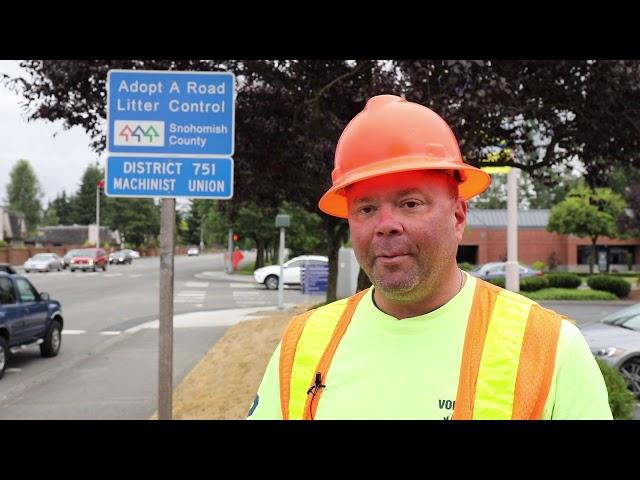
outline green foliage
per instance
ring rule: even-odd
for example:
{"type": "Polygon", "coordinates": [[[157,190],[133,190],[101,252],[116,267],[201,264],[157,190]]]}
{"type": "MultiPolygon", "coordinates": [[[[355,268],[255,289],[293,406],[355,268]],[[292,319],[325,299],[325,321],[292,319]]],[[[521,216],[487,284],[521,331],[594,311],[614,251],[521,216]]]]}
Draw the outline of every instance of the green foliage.
{"type": "Polygon", "coordinates": [[[544,288],[547,288],[548,284],[546,278],[542,277],[534,276],[532,277],[520,278],[520,290],[524,292],[531,292],[540,290],[544,288]]]}
{"type": "Polygon", "coordinates": [[[33,232],[37,227],[40,221],[42,209],[40,199],[43,195],[41,187],[37,177],[28,160],[20,159],[15,164],[10,172],[10,180],[6,188],[8,205],[10,210],[20,212],[24,214],[28,232],[33,232]]]}
{"type": "Polygon", "coordinates": [[[7,244],[4,240],[0,239],[0,248],[6,247],[7,245],[7,244]]]}
{"type": "Polygon", "coordinates": [[[505,277],[498,277],[489,280],[489,283],[491,283],[502,288],[506,288],[505,284],[507,282],[506,281],[505,277]]]}
{"type": "Polygon", "coordinates": [[[574,289],[578,288],[582,284],[582,279],[578,275],[570,273],[563,273],[560,272],[556,273],[550,273],[545,276],[549,287],[565,288],[574,289]]]}
{"type": "Polygon", "coordinates": [[[62,194],[60,194],[50,203],[49,208],[55,209],[58,219],[58,224],[63,225],[73,225],[73,198],[67,197],[66,192],[63,190],[62,194]]]}
{"type": "MultiPolygon", "coordinates": [[[[591,239],[594,252],[598,236],[607,236],[613,238],[619,236],[617,228],[617,220],[626,207],[626,202],[621,196],[610,189],[601,188],[591,189],[582,184],[571,191],[565,200],[552,208],[547,227],[548,231],[563,234],[573,234],[579,237],[587,237],[591,239]]],[[[590,272],[593,272],[594,256],[593,253],[590,258],[590,272]]]]}
{"type": "Polygon", "coordinates": [[[532,267],[532,268],[537,270],[544,271],[545,267],[545,263],[542,261],[538,261],[540,260],[533,262],[532,267]]]}
{"type": "Polygon", "coordinates": [[[618,278],[614,276],[604,274],[602,275],[598,275],[592,276],[587,279],[587,283],[589,287],[595,290],[600,290],[610,292],[621,298],[627,297],[632,286],[622,278],[618,278]]]}
{"type": "MultiPolygon", "coordinates": [[[[104,176],[103,171],[97,163],[88,166],[83,174],[78,192],[73,199],[72,206],[72,223],[76,223],[80,225],[85,225],[94,224],[96,220],[96,195],[98,187],[97,184],[104,176]]],[[[101,225],[109,225],[108,218],[108,213],[104,201],[105,197],[101,193],[101,225]]]]}
{"type": "Polygon", "coordinates": [[[464,271],[470,271],[473,267],[473,265],[467,262],[460,262],[462,263],[458,263],[458,268],[459,268],[464,271]]]}
{"type": "Polygon", "coordinates": [[[43,216],[41,223],[41,225],[46,226],[54,226],[60,224],[58,215],[56,209],[50,203],[43,216]]]}
{"type": "Polygon", "coordinates": [[[153,199],[145,198],[109,198],[109,214],[108,219],[101,223],[105,225],[109,225],[111,229],[120,231],[124,236],[126,242],[135,246],[157,242],[157,236],[160,230],[160,210],[159,206],[155,205],[153,199]]]}
{"type": "Polygon", "coordinates": [[[634,395],[628,390],[627,383],[621,373],[600,359],[595,359],[603,376],[607,388],[609,404],[615,420],[629,420],[633,419],[633,413],[636,402],[634,395]]]}
{"type": "Polygon", "coordinates": [[[533,292],[522,292],[522,295],[537,301],[550,300],[575,300],[579,301],[594,300],[616,300],[617,298],[613,293],[596,290],[580,290],[560,288],[546,288],[533,292]]]}
{"type": "Polygon", "coordinates": [[[291,251],[290,257],[306,254],[322,254],[327,252],[327,240],[322,228],[322,221],[320,217],[317,213],[308,211],[304,208],[291,202],[284,201],[281,206],[280,213],[289,214],[291,218],[290,225],[286,232],[286,237],[285,241],[286,245],[291,251]]]}

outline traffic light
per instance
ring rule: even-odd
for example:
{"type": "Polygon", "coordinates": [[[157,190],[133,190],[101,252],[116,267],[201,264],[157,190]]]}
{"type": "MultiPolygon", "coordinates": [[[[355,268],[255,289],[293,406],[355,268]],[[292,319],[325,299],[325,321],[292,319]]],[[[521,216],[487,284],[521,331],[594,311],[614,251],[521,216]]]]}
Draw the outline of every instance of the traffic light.
{"type": "Polygon", "coordinates": [[[234,242],[239,240],[239,236],[236,234],[233,235],[233,240],[234,242]]]}

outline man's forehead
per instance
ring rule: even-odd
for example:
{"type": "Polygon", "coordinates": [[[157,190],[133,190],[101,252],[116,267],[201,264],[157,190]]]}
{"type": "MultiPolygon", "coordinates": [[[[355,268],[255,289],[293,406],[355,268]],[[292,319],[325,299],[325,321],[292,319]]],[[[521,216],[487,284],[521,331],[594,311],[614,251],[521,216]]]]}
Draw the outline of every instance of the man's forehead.
{"type": "Polygon", "coordinates": [[[438,175],[438,171],[411,171],[381,176],[363,180],[348,186],[345,190],[346,195],[353,200],[378,195],[382,193],[401,196],[412,193],[422,193],[426,194],[433,189],[433,185],[442,185],[446,183],[446,177],[443,175],[438,175]]]}

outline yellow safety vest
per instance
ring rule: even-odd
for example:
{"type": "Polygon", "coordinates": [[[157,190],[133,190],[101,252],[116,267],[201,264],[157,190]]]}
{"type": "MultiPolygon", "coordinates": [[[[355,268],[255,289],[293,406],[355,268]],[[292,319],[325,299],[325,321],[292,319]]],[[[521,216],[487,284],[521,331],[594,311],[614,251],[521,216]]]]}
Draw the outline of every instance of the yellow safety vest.
{"type": "MultiPolygon", "coordinates": [[[[553,375],[561,320],[565,317],[542,307],[531,300],[478,279],[466,330],[453,419],[541,419],[549,392],[553,375]]],[[[334,354],[349,324],[358,303],[368,290],[364,290],[349,298],[337,301],[293,318],[287,328],[282,339],[279,367],[280,395],[283,419],[314,419],[334,354]]]]}

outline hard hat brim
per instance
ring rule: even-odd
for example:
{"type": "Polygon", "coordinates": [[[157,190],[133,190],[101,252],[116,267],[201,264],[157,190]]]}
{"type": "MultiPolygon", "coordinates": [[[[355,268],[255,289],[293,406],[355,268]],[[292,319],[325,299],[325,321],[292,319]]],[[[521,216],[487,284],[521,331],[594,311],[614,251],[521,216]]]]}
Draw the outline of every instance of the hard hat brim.
{"type": "Polygon", "coordinates": [[[405,157],[401,159],[397,158],[383,161],[354,170],[345,175],[340,181],[334,185],[323,195],[318,204],[320,210],[327,214],[341,218],[348,218],[348,211],[347,200],[343,189],[347,186],[366,179],[388,174],[416,170],[457,170],[464,171],[466,179],[459,183],[459,194],[461,198],[468,200],[481,193],[490,185],[491,181],[490,175],[476,167],[456,161],[448,160],[435,161],[422,157],[405,157]]]}

